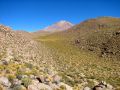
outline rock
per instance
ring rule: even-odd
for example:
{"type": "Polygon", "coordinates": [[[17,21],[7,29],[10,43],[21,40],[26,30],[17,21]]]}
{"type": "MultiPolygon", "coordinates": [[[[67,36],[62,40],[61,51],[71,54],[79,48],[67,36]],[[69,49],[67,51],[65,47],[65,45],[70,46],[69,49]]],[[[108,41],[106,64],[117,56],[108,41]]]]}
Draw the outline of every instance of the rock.
{"type": "Polygon", "coordinates": [[[35,79],[35,76],[34,75],[30,75],[31,80],[32,79],[35,79]]]}
{"type": "Polygon", "coordinates": [[[53,90],[50,86],[43,83],[39,83],[38,86],[39,90],[43,89],[44,90],[53,90]]]}
{"type": "Polygon", "coordinates": [[[92,89],[88,87],[84,87],[84,89],[82,90],[90,90],[92,89]]]}
{"type": "Polygon", "coordinates": [[[82,78],[87,77],[82,73],[80,73],[80,75],[82,78]]]}
{"type": "Polygon", "coordinates": [[[113,86],[109,84],[107,84],[107,83],[102,81],[102,82],[97,85],[92,89],[95,90],[114,90],[113,86]]]}
{"type": "Polygon", "coordinates": [[[28,90],[39,90],[39,88],[35,85],[29,85],[28,88],[28,90]]]}
{"type": "Polygon", "coordinates": [[[37,80],[32,80],[32,85],[38,85],[39,83],[39,81],[37,80]]]}
{"type": "Polygon", "coordinates": [[[22,75],[22,78],[28,78],[28,76],[26,75],[22,75]]]}
{"type": "Polygon", "coordinates": [[[14,85],[12,86],[21,85],[21,81],[17,79],[14,79],[12,83],[14,85]]]}
{"type": "Polygon", "coordinates": [[[93,90],[106,90],[106,87],[102,85],[98,85],[94,87],[93,90]]]}
{"type": "Polygon", "coordinates": [[[9,61],[5,58],[1,60],[2,64],[4,65],[8,65],[9,63],[9,61]]]}
{"type": "Polygon", "coordinates": [[[44,83],[45,80],[43,79],[45,79],[44,76],[41,75],[41,76],[35,78],[41,83],[44,83]]]}
{"type": "Polygon", "coordinates": [[[114,90],[114,87],[112,85],[108,84],[107,85],[107,90],[114,90]]]}
{"type": "Polygon", "coordinates": [[[22,85],[18,85],[16,86],[11,90],[28,90],[22,85]]]}
{"type": "Polygon", "coordinates": [[[5,90],[5,89],[1,84],[0,86],[0,90],[5,90]]]}
{"type": "Polygon", "coordinates": [[[49,76],[45,77],[44,82],[44,83],[48,84],[52,81],[52,77],[49,76]]]}
{"type": "Polygon", "coordinates": [[[60,87],[62,87],[60,86],[65,87],[65,90],[72,90],[74,89],[70,86],[62,82],[57,85],[60,87]]]}
{"type": "Polygon", "coordinates": [[[22,79],[22,75],[17,75],[17,77],[20,81],[22,79]]]}
{"type": "Polygon", "coordinates": [[[53,90],[59,90],[60,89],[58,85],[51,83],[49,85],[52,89],[53,90]]]}
{"type": "Polygon", "coordinates": [[[53,82],[57,84],[59,84],[61,80],[61,77],[57,75],[54,75],[53,78],[53,82]]]}
{"type": "Polygon", "coordinates": [[[51,87],[45,84],[41,83],[35,84],[37,83],[30,85],[28,86],[28,90],[53,90],[51,87]]]}
{"type": "Polygon", "coordinates": [[[11,85],[11,84],[8,79],[9,78],[4,77],[0,77],[0,84],[1,84],[6,87],[10,87],[11,85]]]}

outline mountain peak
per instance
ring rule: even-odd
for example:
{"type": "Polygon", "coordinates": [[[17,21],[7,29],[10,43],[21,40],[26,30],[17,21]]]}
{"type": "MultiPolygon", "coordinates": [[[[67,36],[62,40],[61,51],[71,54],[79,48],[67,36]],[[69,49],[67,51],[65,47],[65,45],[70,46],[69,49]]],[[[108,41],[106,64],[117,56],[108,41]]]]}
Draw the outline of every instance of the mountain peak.
{"type": "Polygon", "coordinates": [[[62,20],[57,23],[71,23],[65,20],[62,20]]]}
{"type": "Polygon", "coordinates": [[[60,21],[56,23],[63,24],[68,24],[72,26],[74,25],[70,22],[63,20],[60,21]]]}
{"type": "Polygon", "coordinates": [[[67,21],[63,20],[60,21],[52,25],[45,28],[44,27],[44,31],[54,32],[67,30],[68,29],[72,27],[73,25],[73,24],[67,21]]]}
{"type": "Polygon", "coordinates": [[[11,31],[11,28],[7,26],[5,26],[1,24],[0,25],[0,30],[7,31],[11,31]]]}

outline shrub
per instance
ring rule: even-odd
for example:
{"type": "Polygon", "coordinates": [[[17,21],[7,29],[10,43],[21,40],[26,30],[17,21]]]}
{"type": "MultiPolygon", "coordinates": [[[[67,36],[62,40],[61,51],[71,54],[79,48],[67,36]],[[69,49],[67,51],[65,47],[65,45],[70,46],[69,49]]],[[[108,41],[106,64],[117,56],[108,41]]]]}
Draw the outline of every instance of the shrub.
{"type": "Polygon", "coordinates": [[[12,82],[14,78],[15,80],[16,76],[11,74],[7,76],[9,77],[8,78],[10,82],[12,82]]]}
{"type": "Polygon", "coordinates": [[[34,68],[32,67],[34,66],[30,63],[25,63],[25,66],[30,69],[34,68]]]}
{"type": "Polygon", "coordinates": [[[23,78],[22,80],[22,84],[27,88],[31,83],[33,81],[29,78],[23,78]]]}

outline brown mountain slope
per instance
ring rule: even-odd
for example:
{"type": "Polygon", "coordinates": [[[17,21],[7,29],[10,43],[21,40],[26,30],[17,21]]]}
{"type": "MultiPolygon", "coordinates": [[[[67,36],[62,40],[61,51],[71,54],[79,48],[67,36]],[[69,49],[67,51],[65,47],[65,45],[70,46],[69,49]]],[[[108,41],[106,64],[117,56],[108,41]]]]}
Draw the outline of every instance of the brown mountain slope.
{"type": "Polygon", "coordinates": [[[89,51],[94,52],[100,56],[116,58],[119,59],[120,57],[120,52],[119,47],[120,49],[120,42],[119,44],[120,40],[119,38],[120,36],[119,32],[120,30],[120,18],[106,17],[99,17],[101,18],[90,19],[80,23],[81,24],[76,25],[69,29],[69,30],[57,33],[55,33],[46,37],[50,38],[54,37],[55,38],[59,38],[67,40],[69,42],[70,42],[76,46],[76,44],[79,48],[89,51]]]}
{"type": "Polygon", "coordinates": [[[47,59],[48,61],[48,57],[50,61],[51,60],[53,59],[49,58],[50,57],[50,53],[49,55],[48,52],[45,47],[40,44],[42,43],[38,43],[35,41],[30,37],[32,35],[29,35],[29,33],[21,31],[15,31],[11,29],[10,30],[6,30],[6,26],[3,26],[2,24],[2,29],[0,26],[0,59],[3,60],[12,61],[10,60],[15,61],[21,63],[26,63],[24,62],[29,63],[36,64],[40,66],[44,64],[42,63],[48,62],[47,59]],[[46,54],[46,56],[43,55],[46,54]]]}

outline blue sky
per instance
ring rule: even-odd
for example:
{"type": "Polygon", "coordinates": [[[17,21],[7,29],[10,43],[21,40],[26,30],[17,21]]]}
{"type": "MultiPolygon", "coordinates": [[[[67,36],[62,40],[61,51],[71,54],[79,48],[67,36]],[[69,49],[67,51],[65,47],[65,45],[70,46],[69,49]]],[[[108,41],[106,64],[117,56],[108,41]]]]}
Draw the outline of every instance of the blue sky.
{"type": "Polygon", "coordinates": [[[39,30],[45,27],[61,20],[66,20],[71,22],[75,24],[80,23],[80,22],[90,18],[93,18],[101,16],[107,16],[120,17],[120,0],[0,0],[0,24],[3,24],[11,27],[15,30],[25,30],[30,32],[34,31],[39,30]]]}

